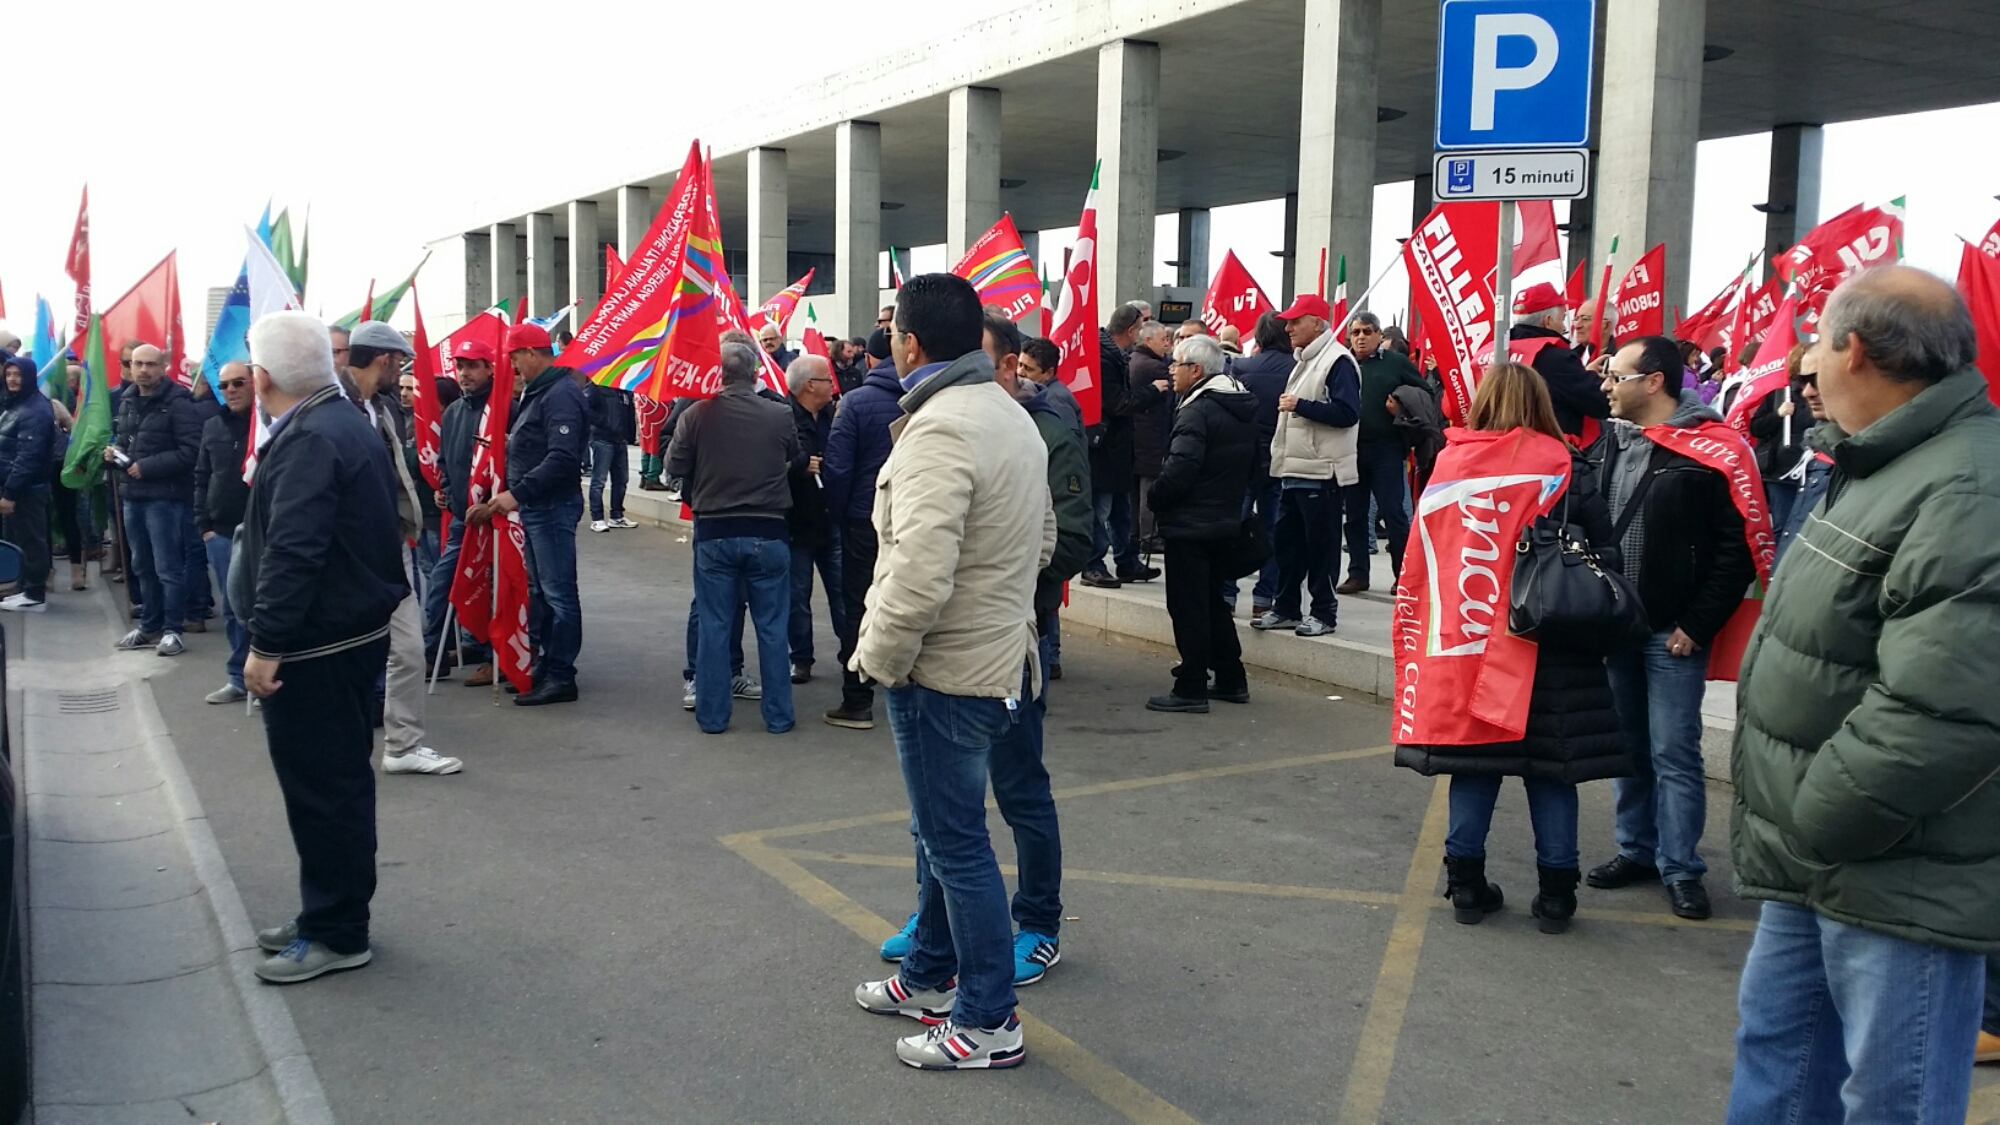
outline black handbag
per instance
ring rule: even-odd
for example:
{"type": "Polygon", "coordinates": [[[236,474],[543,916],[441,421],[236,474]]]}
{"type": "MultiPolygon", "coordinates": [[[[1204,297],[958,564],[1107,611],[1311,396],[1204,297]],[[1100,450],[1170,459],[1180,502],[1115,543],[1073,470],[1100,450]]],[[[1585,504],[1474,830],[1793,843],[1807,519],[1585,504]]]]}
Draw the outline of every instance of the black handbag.
{"type": "Polygon", "coordinates": [[[1231,542],[1223,578],[1231,580],[1239,580],[1256,572],[1271,558],[1273,551],[1271,541],[1261,518],[1254,514],[1243,519],[1237,535],[1231,542]]]}
{"type": "Polygon", "coordinates": [[[1553,521],[1537,520],[1524,531],[1517,545],[1510,593],[1509,632],[1570,650],[1605,655],[1638,647],[1651,635],[1646,613],[1633,583],[1622,572],[1604,565],[1595,553],[1571,534],[1566,518],[1569,496],[1565,495],[1562,515],[1553,521]]]}

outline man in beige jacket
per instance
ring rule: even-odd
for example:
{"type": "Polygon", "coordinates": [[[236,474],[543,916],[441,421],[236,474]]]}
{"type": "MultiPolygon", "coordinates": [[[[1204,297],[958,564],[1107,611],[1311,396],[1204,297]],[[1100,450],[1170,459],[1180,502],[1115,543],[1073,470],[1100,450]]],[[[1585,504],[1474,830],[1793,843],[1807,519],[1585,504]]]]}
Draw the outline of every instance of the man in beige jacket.
{"type": "Polygon", "coordinates": [[[902,418],[890,427],[895,444],[878,480],[873,519],[881,546],[850,668],[886,686],[889,716],[926,868],[912,948],[894,977],[857,986],[856,1002],[873,1013],[913,1017],[934,1026],[897,1044],[899,1060],[925,1070],[1016,1066],[1026,1055],[1015,1009],[1013,933],[1006,894],[987,830],[984,802],[991,749],[1021,721],[1023,703],[1041,690],[1033,602],[1037,575],[1053,553],[1057,528],[1046,481],[1046,451],[1032,420],[994,380],[993,362],[982,349],[982,307],[970,283],[948,274],[912,278],[899,292],[890,346],[905,388],[902,418]]]}

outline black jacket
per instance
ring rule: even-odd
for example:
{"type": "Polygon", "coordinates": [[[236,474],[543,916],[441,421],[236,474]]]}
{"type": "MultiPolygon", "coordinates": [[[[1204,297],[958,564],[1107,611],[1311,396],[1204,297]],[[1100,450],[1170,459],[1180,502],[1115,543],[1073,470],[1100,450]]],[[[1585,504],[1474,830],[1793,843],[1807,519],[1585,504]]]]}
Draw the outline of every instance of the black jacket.
{"type": "Polygon", "coordinates": [[[0,383],[0,497],[13,500],[32,493],[49,494],[52,478],[61,466],[56,462],[57,434],[52,406],[31,375],[24,376],[20,392],[6,392],[0,383]]]}
{"type": "Polygon", "coordinates": [[[189,391],[171,379],[163,379],[152,396],[139,395],[135,384],[121,394],[115,428],[117,445],[139,465],[140,477],[121,476],[118,487],[124,500],[176,500],[191,504],[193,497],[193,478],[200,447],[201,417],[189,391]]]}
{"type": "Polygon", "coordinates": [[[1244,502],[1255,465],[1257,398],[1224,373],[1208,377],[1190,389],[1175,412],[1170,446],[1160,473],[1148,496],[1163,539],[1222,539],[1237,536],[1242,523],[1244,502]]]}
{"type": "Polygon", "coordinates": [[[1290,376],[1297,363],[1292,349],[1262,351],[1254,355],[1234,359],[1229,366],[1229,373],[1257,398],[1256,428],[1259,453],[1257,475],[1261,478],[1268,475],[1271,443],[1275,435],[1278,416],[1278,400],[1284,393],[1290,376]]]}
{"type": "Polygon", "coordinates": [[[1584,418],[1603,420],[1610,416],[1609,403],[1600,378],[1586,369],[1561,333],[1531,325],[1514,325],[1509,332],[1509,340],[1549,338],[1560,342],[1556,345],[1543,347],[1533,358],[1533,366],[1548,385],[1557,422],[1565,433],[1581,436],[1584,418]]]}
{"type": "Polygon", "coordinates": [[[1780,480],[1787,476],[1808,453],[1804,440],[1814,425],[1810,412],[1803,400],[1794,396],[1794,412],[1791,418],[1791,442],[1786,442],[1785,426],[1786,418],[1778,413],[1778,408],[1785,401],[1786,387],[1767,394],[1754,410],[1748,424],[1761,477],[1768,481],[1780,480]]]}
{"type": "Polygon", "coordinates": [[[884,360],[868,373],[862,386],[842,397],[823,454],[822,475],[827,509],[832,518],[842,523],[870,521],[877,478],[891,451],[890,426],[904,415],[899,404],[904,391],[891,360],[884,360]]]}
{"type": "Polygon", "coordinates": [[[395,491],[398,486],[382,440],[365,415],[354,409],[338,386],[329,386],[298,405],[262,451],[246,507],[238,552],[239,565],[231,570],[229,598],[250,635],[253,653],[293,662],[345,650],[386,635],[390,616],[410,591],[403,569],[395,491]]]}
{"type": "Polygon", "coordinates": [[[1132,403],[1126,357],[1114,343],[1108,331],[1100,328],[1099,347],[1100,422],[1089,428],[1090,455],[1093,489],[1100,491],[1124,491],[1130,489],[1134,463],[1133,424],[1130,413],[1137,406],[1150,405],[1150,399],[1143,403],[1132,403]]]}
{"type": "Polygon", "coordinates": [[[226,536],[233,534],[243,519],[250,487],[242,478],[252,420],[248,411],[240,414],[225,411],[222,415],[211,418],[204,424],[195,472],[195,514],[198,531],[226,536]]]}
{"type": "Polygon", "coordinates": [[[589,438],[586,396],[569,367],[551,366],[531,382],[511,411],[506,462],[507,489],[522,508],[545,508],[581,492],[580,473],[589,438]]]}
{"type": "Polygon", "coordinates": [[[832,412],[830,408],[818,416],[811,414],[794,399],[787,399],[799,445],[788,478],[793,502],[786,519],[792,543],[802,547],[821,547],[831,542],[832,528],[820,479],[808,471],[809,457],[823,456],[830,431],[832,412]]]}
{"type": "Polygon", "coordinates": [[[635,439],[636,419],[632,393],[618,388],[593,383],[585,389],[590,429],[590,440],[611,442],[616,445],[631,445],[635,439]]]}
{"type": "Polygon", "coordinates": [[[441,419],[439,462],[441,486],[447,497],[447,508],[454,517],[462,520],[469,505],[468,484],[482,418],[491,390],[491,382],[474,394],[463,396],[446,408],[441,419]]]}
{"type": "Polygon", "coordinates": [[[1173,422],[1173,395],[1159,393],[1153,385],[1157,379],[1171,382],[1166,360],[1138,345],[1128,355],[1127,364],[1133,435],[1133,473],[1140,478],[1154,478],[1160,474],[1173,422]]]}
{"type": "MultiPolygon", "coordinates": [[[[1613,703],[1603,658],[1545,643],[1538,646],[1525,736],[1518,741],[1470,745],[1398,745],[1394,763],[1426,775],[1463,773],[1527,777],[1570,784],[1632,774],[1632,765],[1613,703]]],[[[1570,490],[1554,511],[1537,522],[1545,527],[1565,515],[1572,535],[1598,551],[1606,565],[1618,565],[1612,523],[1594,468],[1579,453],[1573,453],[1570,490]]]]}

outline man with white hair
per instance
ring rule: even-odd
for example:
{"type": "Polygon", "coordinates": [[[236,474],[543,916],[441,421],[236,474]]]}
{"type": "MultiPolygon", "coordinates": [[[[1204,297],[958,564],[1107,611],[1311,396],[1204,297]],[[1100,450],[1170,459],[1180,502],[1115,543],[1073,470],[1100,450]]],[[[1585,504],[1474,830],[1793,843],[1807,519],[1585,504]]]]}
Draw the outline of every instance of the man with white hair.
{"type": "Polygon", "coordinates": [[[373,679],[388,657],[390,617],[410,593],[398,533],[395,474],[388,453],[364,416],[345,400],[336,378],[325,325],[303,312],[268,313],[248,333],[257,403],[271,417],[239,533],[239,563],[231,572],[230,598],[251,638],[243,673],[246,690],[262,699],[268,745],[300,863],[301,909],[295,920],[258,932],[258,945],[274,954],[254,971],[267,982],[292,983],[369,963],[369,904],[374,892],[376,835],[371,713],[373,679]]]}
{"type": "Polygon", "coordinates": [[[768,354],[781,369],[788,369],[790,364],[798,357],[798,353],[786,348],[782,330],[775,324],[766,323],[759,330],[757,336],[758,345],[768,354]]]}
{"type": "Polygon", "coordinates": [[[809,682],[815,657],[811,601],[814,567],[818,568],[836,637],[846,634],[846,613],[843,605],[840,544],[829,518],[819,475],[831,428],[834,388],[832,366],[823,357],[808,355],[793,360],[786,370],[791,412],[800,447],[789,476],[792,504],[787,520],[791,538],[790,603],[788,631],[793,684],[809,682]]]}

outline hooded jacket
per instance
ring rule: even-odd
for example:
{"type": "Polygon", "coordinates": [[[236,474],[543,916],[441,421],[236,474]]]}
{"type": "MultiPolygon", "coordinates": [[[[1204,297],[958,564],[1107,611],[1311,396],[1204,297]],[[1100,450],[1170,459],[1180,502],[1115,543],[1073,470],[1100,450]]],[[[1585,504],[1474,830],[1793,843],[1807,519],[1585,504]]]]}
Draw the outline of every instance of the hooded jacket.
{"type": "Polygon", "coordinates": [[[522,508],[545,508],[581,494],[580,472],[590,436],[585,395],[571,368],[558,365],[549,367],[528,384],[510,414],[506,465],[507,489],[522,508]]]}
{"type": "Polygon", "coordinates": [[[892,361],[884,359],[869,371],[861,387],[842,395],[822,459],[821,478],[827,512],[836,523],[865,522],[871,518],[877,478],[891,451],[890,425],[903,416],[899,403],[905,392],[892,361]]]}
{"type": "Polygon", "coordinates": [[[1279,412],[1270,449],[1270,476],[1283,479],[1333,480],[1343,486],[1358,482],[1359,374],[1351,353],[1335,339],[1333,331],[1326,331],[1299,351],[1284,392],[1297,396],[1299,401],[1294,412],[1279,412]]]}
{"type": "Polygon", "coordinates": [[[193,477],[200,446],[201,418],[189,391],[174,380],[163,378],[152,395],[139,394],[136,384],[127,385],[119,400],[115,428],[117,445],[139,466],[140,477],[121,476],[118,489],[124,499],[141,501],[172,500],[191,504],[193,497],[193,477]]]}
{"type": "Polygon", "coordinates": [[[241,413],[227,412],[204,423],[195,474],[196,523],[199,532],[231,536],[243,520],[250,488],[243,475],[251,426],[251,415],[248,410],[241,413]]]}
{"type": "Polygon", "coordinates": [[[1836,462],[1829,489],[1776,570],[1741,669],[1731,774],[1734,782],[1731,840],[1738,894],[1804,905],[1836,921],[1918,942],[1975,952],[2000,953],[2000,645],[2000,429],[2000,420],[1979,370],[1967,368],[1949,376],[1855,435],[1824,423],[1812,440],[1836,462]]]}
{"type": "Polygon", "coordinates": [[[1047,453],[1048,483],[1056,524],[1056,541],[1051,557],[1037,577],[1034,606],[1038,621],[1061,606],[1064,584],[1080,573],[1089,558],[1094,526],[1091,480],[1083,430],[1071,396],[1067,408],[1057,394],[1071,395],[1058,380],[1037,385],[1022,379],[1016,387],[1016,395],[1027,394],[1020,400],[1037,429],[1047,453]]]}
{"type": "Polygon", "coordinates": [[[55,415],[49,399],[40,390],[34,372],[28,371],[22,378],[19,392],[0,391],[0,498],[14,500],[31,493],[48,495],[55,465],[57,439],[55,415]]]}
{"type": "Polygon", "coordinates": [[[1236,536],[1242,525],[1243,505],[1255,467],[1256,397],[1226,373],[1216,373],[1195,384],[1180,401],[1175,412],[1171,440],[1161,472],[1148,495],[1163,539],[1224,539],[1236,536]]]}
{"type": "Polygon", "coordinates": [[[878,482],[873,518],[880,547],[850,668],[891,687],[915,683],[947,695],[1020,700],[1024,687],[1037,696],[1041,688],[1033,601],[1037,576],[1053,557],[1058,531],[1046,478],[1047,452],[1032,420],[995,381],[992,360],[977,349],[958,358],[905,394],[892,451],[878,482]]]}

